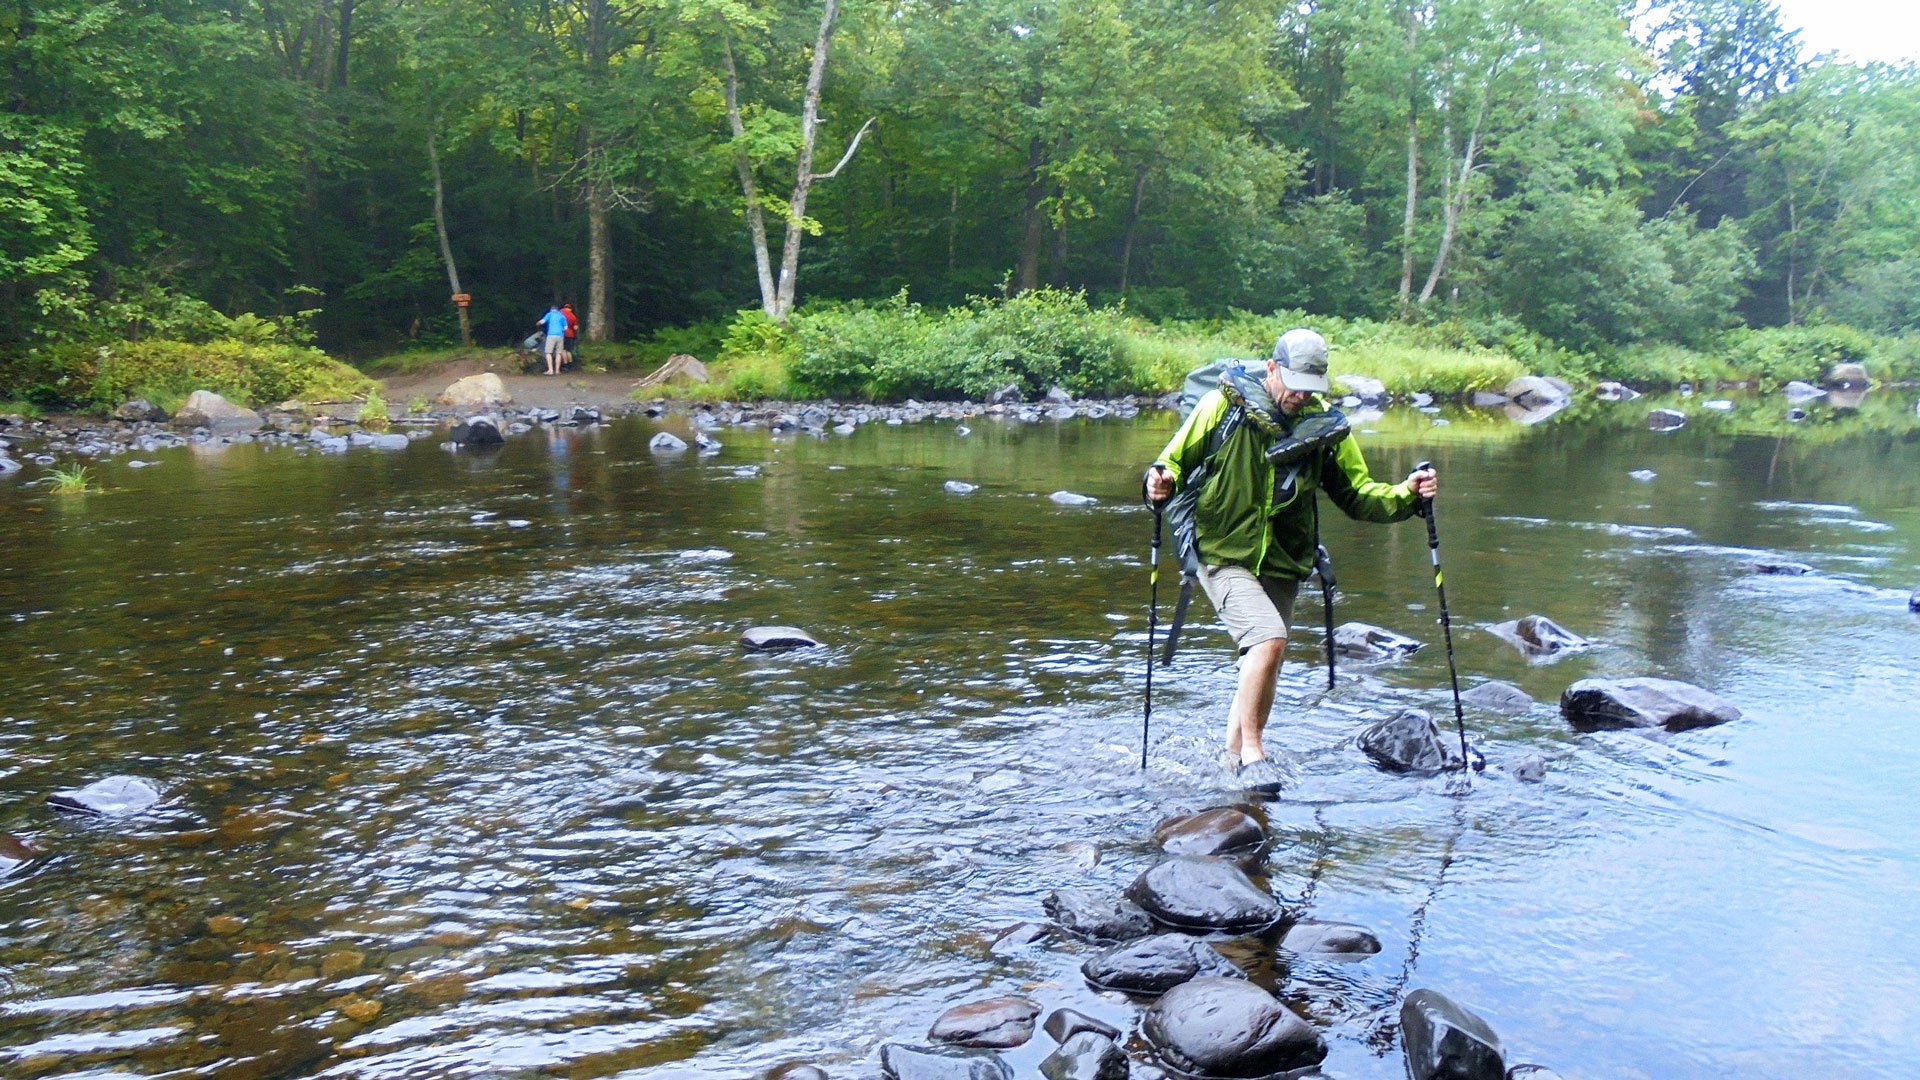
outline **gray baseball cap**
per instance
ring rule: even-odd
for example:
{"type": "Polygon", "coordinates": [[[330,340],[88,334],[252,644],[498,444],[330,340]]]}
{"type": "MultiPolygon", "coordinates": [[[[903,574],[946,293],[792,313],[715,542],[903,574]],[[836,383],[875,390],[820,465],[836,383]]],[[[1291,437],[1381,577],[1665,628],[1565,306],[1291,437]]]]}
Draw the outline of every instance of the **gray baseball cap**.
{"type": "Polygon", "coordinates": [[[1323,393],[1331,391],[1328,376],[1328,347],[1323,337],[1317,332],[1304,328],[1295,328],[1287,331],[1277,339],[1270,359],[1277,364],[1283,384],[1290,390],[1323,393]]]}

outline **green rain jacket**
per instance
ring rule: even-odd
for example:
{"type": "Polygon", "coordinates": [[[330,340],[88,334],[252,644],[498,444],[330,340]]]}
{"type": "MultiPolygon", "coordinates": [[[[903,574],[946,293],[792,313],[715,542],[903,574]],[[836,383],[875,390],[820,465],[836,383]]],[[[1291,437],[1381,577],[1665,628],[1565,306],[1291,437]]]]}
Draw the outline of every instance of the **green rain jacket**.
{"type": "MultiPolygon", "coordinates": [[[[1205,460],[1212,432],[1226,417],[1236,397],[1246,414],[1221,445],[1193,510],[1200,563],[1239,566],[1262,575],[1301,580],[1311,575],[1315,556],[1314,489],[1323,490],[1344,513],[1355,519],[1385,523],[1414,517],[1419,502],[1409,483],[1389,484],[1372,479],[1356,439],[1349,435],[1328,453],[1316,454],[1299,464],[1291,487],[1285,484],[1290,469],[1277,469],[1267,461],[1266,449],[1291,428],[1291,420],[1280,411],[1257,377],[1223,378],[1222,387],[1206,393],[1156,461],[1174,475],[1176,487],[1205,460]]],[[[1316,395],[1301,413],[1324,411],[1328,406],[1316,395]]]]}

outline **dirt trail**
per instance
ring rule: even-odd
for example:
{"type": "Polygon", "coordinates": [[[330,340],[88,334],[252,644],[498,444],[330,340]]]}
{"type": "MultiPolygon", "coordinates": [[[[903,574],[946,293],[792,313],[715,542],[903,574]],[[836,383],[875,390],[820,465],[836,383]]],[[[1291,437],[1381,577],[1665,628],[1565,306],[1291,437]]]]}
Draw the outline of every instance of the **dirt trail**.
{"type": "Polygon", "coordinates": [[[403,409],[417,397],[423,397],[432,406],[447,386],[462,377],[490,371],[500,377],[515,408],[558,408],[568,405],[579,404],[604,410],[635,405],[630,391],[641,373],[630,372],[600,373],[565,372],[552,378],[543,374],[522,374],[517,358],[504,359],[464,359],[381,380],[383,395],[389,404],[403,409]]]}

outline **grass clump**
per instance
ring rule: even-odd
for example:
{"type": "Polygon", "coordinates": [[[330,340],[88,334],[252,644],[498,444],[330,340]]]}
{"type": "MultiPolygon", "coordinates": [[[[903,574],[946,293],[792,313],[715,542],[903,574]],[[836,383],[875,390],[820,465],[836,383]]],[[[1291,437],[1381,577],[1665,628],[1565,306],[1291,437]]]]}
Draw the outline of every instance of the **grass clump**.
{"type": "Polygon", "coordinates": [[[390,425],[389,407],[379,389],[375,387],[369,391],[358,412],[357,419],[359,424],[368,430],[385,431],[390,425]]]}
{"type": "Polygon", "coordinates": [[[50,490],[56,494],[65,495],[85,494],[99,489],[89,469],[85,466],[79,466],[69,470],[56,469],[50,470],[47,482],[50,490]]]}

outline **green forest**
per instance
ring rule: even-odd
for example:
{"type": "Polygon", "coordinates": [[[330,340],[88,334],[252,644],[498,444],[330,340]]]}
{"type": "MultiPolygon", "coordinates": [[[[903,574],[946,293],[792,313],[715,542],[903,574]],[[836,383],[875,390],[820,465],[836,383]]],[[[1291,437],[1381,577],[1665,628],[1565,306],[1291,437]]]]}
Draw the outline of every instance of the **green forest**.
{"type": "Polygon", "coordinates": [[[1019,356],[911,388],[882,376],[911,351],[1009,348],[1120,357],[1081,375],[1086,391],[1166,383],[1191,360],[1223,347],[1249,348],[1287,318],[1321,320],[1346,344],[1502,357],[1521,367],[1654,379],[1724,372],[1796,378],[1838,358],[1865,361],[1877,378],[1914,375],[1920,350],[1920,71],[1808,55],[1764,0],[1214,0],[20,0],[0,12],[0,396],[44,407],[109,405],[149,368],[324,354],[362,364],[429,347],[505,348],[528,334],[550,301],[573,301],[604,363],[643,363],[677,350],[738,361],[738,391],[967,392],[1024,363],[1019,356]],[[1065,343],[1003,342],[1037,323],[1065,343]]]}

